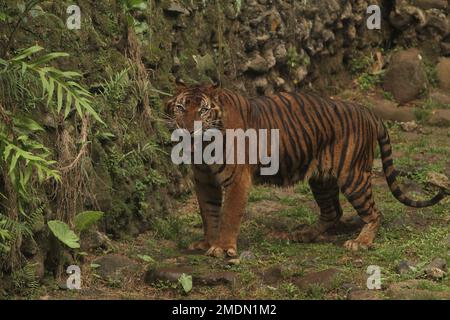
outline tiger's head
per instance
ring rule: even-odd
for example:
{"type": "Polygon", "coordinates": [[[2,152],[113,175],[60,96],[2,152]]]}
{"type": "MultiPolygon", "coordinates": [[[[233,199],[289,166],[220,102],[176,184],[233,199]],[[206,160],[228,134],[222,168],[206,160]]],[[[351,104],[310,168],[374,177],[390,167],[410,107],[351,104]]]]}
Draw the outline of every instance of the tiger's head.
{"type": "Polygon", "coordinates": [[[183,83],[177,80],[177,90],[175,96],[166,103],[166,116],[169,126],[175,129],[185,129],[194,134],[194,122],[199,120],[202,124],[202,128],[204,131],[210,129],[222,129],[222,120],[223,114],[217,98],[219,90],[217,85],[207,85],[187,86],[183,83]]]}

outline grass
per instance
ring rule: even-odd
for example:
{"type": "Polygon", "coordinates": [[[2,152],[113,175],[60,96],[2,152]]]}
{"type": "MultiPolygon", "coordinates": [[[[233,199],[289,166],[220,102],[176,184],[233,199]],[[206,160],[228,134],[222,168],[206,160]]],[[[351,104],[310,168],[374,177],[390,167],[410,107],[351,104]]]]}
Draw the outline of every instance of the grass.
{"type": "MultiPolygon", "coordinates": [[[[125,284],[95,281],[95,286],[104,286],[105,290],[128,297],[202,299],[347,299],[348,283],[364,290],[367,278],[366,270],[369,265],[376,265],[381,268],[382,286],[381,298],[388,299],[390,293],[386,290],[391,284],[407,280],[424,278],[424,269],[434,258],[439,257],[450,260],[449,253],[448,225],[450,212],[448,199],[432,208],[412,209],[405,207],[393,197],[386,185],[375,184],[374,193],[377,205],[385,216],[373,249],[354,253],[343,249],[342,244],[346,239],[354,238],[356,234],[337,234],[335,241],[305,244],[276,239],[272,234],[275,225],[279,224],[288,231],[303,223],[312,223],[317,219],[318,209],[312,205],[313,197],[307,183],[300,183],[290,190],[257,185],[252,189],[247,210],[250,216],[242,222],[239,240],[239,252],[251,251],[255,257],[230,267],[224,260],[208,257],[201,254],[185,254],[184,249],[190,241],[200,238],[202,233],[201,222],[196,205],[185,205],[177,212],[168,217],[156,220],[151,231],[125,246],[132,247],[132,258],[139,254],[149,255],[161,266],[173,266],[178,263],[194,267],[197,272],[228,271],[237,273],[237,285],[195,286],[188,296],[181,292],[178,284],[162,283],[148,287],[139,282],[132,290],[125,284]],[[339,270],[336,278],[326,285],[312,284],[305,290],[296,285],[296,280],[315,272],[332,268],[339,270]],[[396,268],[402,260],[415,261],[417,270],[400,275],[396,268]],[[264,281],[264,272],[271,268],[281,268],[281,276],[274,282],[269,284],[264,281]]],[[[402,132],[398,126],[394,125],[390,128],[395,154],[394,158],[396,166],[409,171],[411,179],[425,186],[427,170],[443,172],[449,158],[448,137],[440,131],[433,131],[429,136],[402,132]]],[[[438,282],[427,281],[422,284],[424,290],[441,293],[450,291],[450,281],[448,277],[438,282]]],[[[346,216],[355,212],[343,197],[342,203],[346,216]]]]}

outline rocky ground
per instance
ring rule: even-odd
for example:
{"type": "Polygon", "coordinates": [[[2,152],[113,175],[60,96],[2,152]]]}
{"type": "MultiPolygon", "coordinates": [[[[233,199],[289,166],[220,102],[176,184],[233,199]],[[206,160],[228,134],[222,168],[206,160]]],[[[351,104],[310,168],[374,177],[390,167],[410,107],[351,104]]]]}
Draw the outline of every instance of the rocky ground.
{"type": "MultiPolygon", "coordinates": [[[[241,299],[450,299],[450,281],[447,264],[450,260],[450,219],[449,198],[431,208],[419,209],[407,208],[395,200],[388,190],[382,171],[380,160],[375,160],[373,181],[376,200],[385,217],[373,250],[352,253],[341,247],[344,241],[355,236],[361,227],[361,222],[349,204],[342,198],[344,217],[338,226],[312,244],[290,243],[277,239],[279,232],[291,231],[303,224],[310,224],[316,219],[318,210],[307,185],[302,183],[288,189],[260,186],[253,188],[243,224],[239,243],[240,259],[229,261],[204,256],[201,252],[193,253],[185,249],[190,242],[201,237],[201,222],[194,196],[181,200],[178,210],[165,219],[157,220],[152,229],[136,238],[119,241],[106,240],[94,234],[85,240],[84,249],[87,253],[78,257],[82,272],[82,287],[80,291],[66,290],[64,274],[59,283],[48,277],[43,286],[28,290],[26,297],[42,299],[226,299],[234,298],[241,299]],[[367,268],[371,265],[379,266],[381,273],[381,290],[367,290],[367,268]],[[188,293],[184,292],[179,281],[182,274],[193,276],[193,289],[188,293]]],[[[411,119],[410,123],[388,121],[394,148],[395,166],[405,173],[401,177],[406,191],[415,198],[427,198],[436,191],[427,182],[430,171],[450,175],[450,132],[448,127],[429,126],[411,119]]],[[[393,104],[373,93],[363,98],[375,101],[377,106],[393,104]]],[[[345,98],[361,99],[359,94],[344,93],[345,98]]],[[[386,118],[399,111],[386,108],[386,118]]]]}

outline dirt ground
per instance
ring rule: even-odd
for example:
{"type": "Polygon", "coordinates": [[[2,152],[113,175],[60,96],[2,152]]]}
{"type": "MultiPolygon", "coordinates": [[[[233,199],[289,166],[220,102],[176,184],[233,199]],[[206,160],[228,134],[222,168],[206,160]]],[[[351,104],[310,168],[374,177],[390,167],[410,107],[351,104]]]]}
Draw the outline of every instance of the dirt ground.
{"type": "MultiPolygon", "coordinates": [[[[111,242],[106,249],[91,252],[79,257],[81,268],[81,290],[67,290],[64,276],[58,284],[50,276],[43,285],[30,290],[25,298],[47,299],[292,299],[450,299],[450,279],[445,272],[450,258],[450,199],[446,199],[434,207],[421,209],[408,208],[399,203],[390,193],[381,170],[381,160],[375,160],[373,182],[377,205],[385,216],[373,249],[354,253],[344,249],[342,245],[345,240],[355,237],[361,226],[361,222],[348,202],[342,197],[344,216],[340,224],[312,244],[292,243],[278,239],[276,234],[293,230],[303,224],[311,224],[317,217],[318,209],[307,184],[303,183],[287,189],[259,186],[253,188],[242,226],[239,244],[240,259],[231,261],[208,257],[201,253],[187,252],[185,248],[192,241],[200,238],[202,233],[201,222],[194,196],[181,201],[177,211],[165,219],[156,220],[153,229],[133,239],[111,242]],[[368,266],[377,266],[381,276],[381,290],[368,290],[368,266]],[[193,287],[189,293],[185,293],[179,280],[183,273],[193,278],[193,287]]],[[[389,125],[394,151],[394,164],[405,174],[401,177],[405,189],[413,198],[428,198],[437,191],[427,184],[427,172],[450,174],[450,132],[448,128],[421,126],[409,133],[394,123],[389,125]]]]}

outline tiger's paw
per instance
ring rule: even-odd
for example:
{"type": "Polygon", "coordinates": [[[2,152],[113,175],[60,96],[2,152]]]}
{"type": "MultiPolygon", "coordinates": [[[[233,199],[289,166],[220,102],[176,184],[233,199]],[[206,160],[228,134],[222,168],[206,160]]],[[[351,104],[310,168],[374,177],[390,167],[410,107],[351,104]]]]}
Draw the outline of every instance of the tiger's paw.
{"type": "Polygon", "coordinates": [[[352,239],[354,240],[349,240],[344,243],[344,247],[347,249],[355,252],[361,250],[366,250],[372,247],[372,243],[366,243],[361,241],[357,239],[352,239]]]}
{"type": "Polygon", "coordinates": [[[192,243],[188,246],[188,250],[191,251],[195,251],[200,250],[204,251],[211,247],[210,246],[209,241],[205,240],[201,240],[192,243]]]}
{"type": "Polygon", "coordinates": [[[227,246],[213,245],[207,250],[206,255],[219,258],[226,257],[224,256],[231,257],[236,257],[237,255],[237,250],[236,248],[232,246],[227,246]]]}

